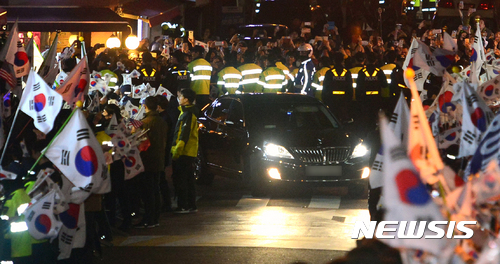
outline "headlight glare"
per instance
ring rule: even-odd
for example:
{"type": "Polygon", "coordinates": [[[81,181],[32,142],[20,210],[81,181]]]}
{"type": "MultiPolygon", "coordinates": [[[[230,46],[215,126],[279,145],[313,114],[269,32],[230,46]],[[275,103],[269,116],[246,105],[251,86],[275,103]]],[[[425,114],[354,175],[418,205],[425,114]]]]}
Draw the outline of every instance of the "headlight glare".
{"type": "Polygon", "coordinates": [[[264,151],[267,156],[277,157],[282,158],[294,159],[294,158],[286,148],[282,146],[271,143],[265,143],[264,146],[264,151]]]}
{"type": "Polygon", "coordinates": [[[368,148],[361,143],[355,147],[351,156],[351,158],[356,158],[365,156],[369,152],[368,148]]]}

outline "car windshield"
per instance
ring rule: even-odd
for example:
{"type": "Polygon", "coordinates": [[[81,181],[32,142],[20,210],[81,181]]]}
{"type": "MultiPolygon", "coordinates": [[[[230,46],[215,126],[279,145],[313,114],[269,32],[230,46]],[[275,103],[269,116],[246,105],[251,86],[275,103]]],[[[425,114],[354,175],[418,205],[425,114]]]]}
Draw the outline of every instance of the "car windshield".
{"type": "Polygon", "coordinates": [[[271,104],[269,105],[257,105],[250,107],[248,115],[249,125],[257,129],[296,130],[296,129],[305,130],[332,129],[340,127],[338,123],[330,112],[322,104],[271,104]]]}

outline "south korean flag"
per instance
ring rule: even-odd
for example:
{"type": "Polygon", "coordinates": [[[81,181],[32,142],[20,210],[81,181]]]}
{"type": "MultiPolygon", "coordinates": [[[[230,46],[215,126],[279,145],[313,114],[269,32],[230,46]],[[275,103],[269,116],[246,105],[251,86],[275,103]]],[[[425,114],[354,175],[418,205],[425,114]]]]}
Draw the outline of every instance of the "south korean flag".
{"type": "Polygon", "coordinates": [[[54,208],[56,200],[56,189],[52,189],[51,191],[27,208],[24,213],[26,222],[30,235],[37,240],[53,238],[57,236],[59,231],[62,227],[62,223],[55,218],[54,212],[54,208]]]}
{"type": "Polygon", "coordinates": [[[486,104],[479,96],[475,90],[475,88],[467,83],[464,83],[464,87],[462,95],[463,112],[461,140],[460,141],[459,157],[466,157],[470,155],[474,155],[483,134],[487,129],[494,117],[494,115],[486,104]]]}
{"type": "Polygon", "coordinates": [[[37,129],[46,134],[52,130],[55,120],[63,104],[63,97],[58,93],[50,88],[42,78],[31,69],[28,79],[26,87],[20,101],[20,110],[22,111],[34,119],[34,124],[37,129]]]}
{"type": "Polygon", "coordinates": [[[59,214],[59,218],[63,224],[61,230],[59,234],[59,247],[60,253],[57,260],[65,259],[69,258],[71,254],[72,248],[83,248],[85,244],[86,238],[86,226],[84,204],[77,204],[69,203],[69,209],[59,214]]]}
{"type": "Polygon", "coordinates": [[[59,135],[54,139],[53,143],[49,146],[45,155],[76,187],[88,192],[92,191],[96,192],[107,178],[107,167],[105,158],[101,147],[89,126],[84,115],[80,109],[76,109],[72,117],[59,135]]]}
{"type": "Polygon", "coordinates": [[[173,95],[169,90],[164,87],[160,85],[160,86],[157,91],[156,94],[156,95],[160,95],[166,97],[169,102],[170,100],[173,95]]]}

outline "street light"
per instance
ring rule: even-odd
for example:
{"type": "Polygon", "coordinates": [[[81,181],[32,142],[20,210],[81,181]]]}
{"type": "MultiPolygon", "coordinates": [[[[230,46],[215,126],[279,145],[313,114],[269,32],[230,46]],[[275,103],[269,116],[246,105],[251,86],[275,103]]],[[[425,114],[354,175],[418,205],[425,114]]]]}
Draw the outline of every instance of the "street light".
{"type": "Polygon", "coordinates": [[[115,33],[113,33],[110,38],[106,41],[106,47],[109,48],[117,48],[121,46],[121,42],[118,37],[117,37],[115,33]]]}
{"type": "Polygon", "coordinates": [[[137,46],[138,48],[140,42],[138,37],[134,35],[132,31],[132,27],[130,25],[126,25],[130,28],[131,31],[130,35],[126,38],[125,43],[126,47],[131,50],[137,49],[137,46]]]}

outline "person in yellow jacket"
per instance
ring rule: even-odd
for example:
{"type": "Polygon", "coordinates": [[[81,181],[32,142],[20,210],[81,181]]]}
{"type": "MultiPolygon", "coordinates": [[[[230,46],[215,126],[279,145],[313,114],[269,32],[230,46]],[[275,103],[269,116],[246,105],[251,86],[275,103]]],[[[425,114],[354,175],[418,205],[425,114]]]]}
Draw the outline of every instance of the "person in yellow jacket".
{"type": "Polygon", "coordinates": [[[262,56],[260,59],[262,65],[269,65],[261,74],[259,78],[259,83],[258,81],[259,88],[258,90],[264,93],[274,93],[283,92],[284,86],[286,82],[286,77],[282,70],[275,66],[274,65],[274,61],[269,61],[269,58],[262,56]]]}
{"type": "Polygon", "coordinates": [[[263,71],[261,67],[258,65],[254,63],[247,63],[238,67],[238,69],[241,73],[242,77],[240,84],[239,90],[244,93],[251,93],[256,92],[260,75],[263,71]]]}
{"type": "Polygon", "coordinates": [[[231,66],[230,66],[223,68],[218,74],[218,78],[217,85],[221,94],[223,95],[226,94],[230,94],[241,93],[241,91],[238,91],[242,77],[241,72],[235,68],[231,66]]]}
{"type": "Polygon", "coordinates": [[[194,172],[194,164],[198,151],[198,126],[197,119],[199,111],[194,104],[196,93],[190,89],[182,89],[178,94],[178,98],[181,112],[177,122],[174,134],[173,146],[171,150],[173,163],[173,173],[172,177],[177,184],[175,186],[178,197],[178,206],[174,213],[184,214],[185,213],[193,213],[197,212],[196,201],[195,179],[194,172]]]}
{"type": "Polygon", "coordinates": [[[20,179],[16,179],[19,183],[17,184],[19,188],[13,188],[17,189],[11,193],[6,200],[1,214],[2,220],[8,220],[10,223],[10,227],[9,232],[5,235],[4,239],[10,239],[11,243],[11,257],[14,259],[19,258],[24,259],[32,255],[32,245],[33,239],[29,233],[27,225],[25,221],[25,216],[22,214],[29,204],[31,200],[26,191],[21,185],[22,181],[20,179]]]}
{"type": "Polygon", "coordinates": [[[353,90],[354,88],[353,96],[353,100],[357,101],[356,94],[357,83],[358,73],[364,66],[364,64],[366,57],[365,53],[358,52],[354,57],[355,63],[354,67],[353,67],[350,69],[349,70],[351,74],[353,83],[353,90]]]}
{"type": "Polygon", "coordinates": [[[331,61],[329,57],[322,57],[320,61],[319,66],[320,70],[319,70],[314,74],[313,79],[313,83],[311,84],[314,91],[314,97],[318,99],[318,100],[322,100],[323,83],[325,78],[325,74],[330,70],[331,70],[331,61]]]}
{"type": "Polygon", "coordinates": [[[212,71],[212,67],[210,63],[203,58],[205,50],[202,46],[197,45],[192,48],[191,53],[193,59],[187,66],[188,70],[191,74],[191,83],[190,87],[197,95],[197,105],[202,106],[210,102],[209,96],[210,92],[210,80],[212,71]]]}

